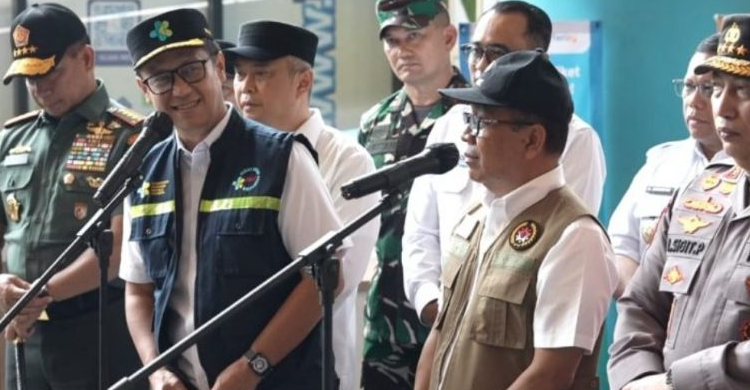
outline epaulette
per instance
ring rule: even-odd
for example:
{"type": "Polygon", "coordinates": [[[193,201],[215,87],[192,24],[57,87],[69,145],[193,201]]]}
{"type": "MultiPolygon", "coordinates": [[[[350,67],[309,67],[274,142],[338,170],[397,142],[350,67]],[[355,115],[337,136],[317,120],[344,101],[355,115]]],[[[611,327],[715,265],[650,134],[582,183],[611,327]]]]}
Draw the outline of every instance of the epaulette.
{"type": "Polygon", "coordinates": [[[668,151],[674,147],[680,145],[680,141],[671,141],[658,144],[652,147],[647,150],[646,155],[647,160],[655,158],[668,151]]]}
{"type": "Polygon", "coordinates": [[[38,117],[42,112],[41,108],[37,110],[31,111],[21,115],[15,117],[8,120],[4,122],[4,128],[8,129],[15,126],[29,121],[38,117]]]}
{"type": "Polygon", "coordinates": [[[125,124],[132,127],[136,126],[142,123],[145,117],[139,113],[135,111],[128,108],[111,106],[107,111],[116,118],[125,124]]]}

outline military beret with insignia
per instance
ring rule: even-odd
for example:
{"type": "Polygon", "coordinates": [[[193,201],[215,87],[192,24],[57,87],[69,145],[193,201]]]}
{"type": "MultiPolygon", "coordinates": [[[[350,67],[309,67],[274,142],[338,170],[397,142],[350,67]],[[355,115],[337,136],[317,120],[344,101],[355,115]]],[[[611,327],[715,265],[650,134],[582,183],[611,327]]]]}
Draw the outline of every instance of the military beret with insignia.
{"type": "Polygon", "coordinates": [[[258,61],[269,61],[289,55],[299,58],[313,66],[318,44],[318,37],[312,32],[300,27],[280,22],[263,20],[244,23],[240,28],[237,47],[225,50],[229,58],[240,57],[258,61]]]}
{"type": "Polygon", "coordinates": [[[381,39],[385,29],[390,26],[400,26],[409,29],[420,29],[426,27],[436,16],[442,12],[447,12],[447,0],[378,0],[376,3],[376,15],[380,28],[380,35],[381,39]]]}
{"type": "Polygon", "coordinates": [[[166,12],[142,21],[128,31],[126,39],[127,46],[132,60],[134,69],[138,69],[145,63],[157,55],[170,50],[192,47],[202,47],[208,42],[213,42],[214,38],[204,15],[195,9],[186,8],[166,12]]]}
{"type": "Polygon", "coordinates": [[[89,38],[85,27],[79,17],[70,9],[62,5],[54,3],[43,3],[41,4],[34,4],[22,11],[13,21],[10,33],[10,40],[13,60],[3,79],[3,83],[7,85],[15,76],[28,77],[41,77],[52,71],[59,63],[67,50],[72,44],[82,41],[88,42],[89,38]]]}
{"type": "Polygon", "coordinates": [[[734,14],[726,16],[723,20],[723,26],[720,34],[717,55],[709,58],[702,64],[696,67],[695,74],[701,74],[716,70],[741,77],[750,77],[750,14],[734,14]]]}

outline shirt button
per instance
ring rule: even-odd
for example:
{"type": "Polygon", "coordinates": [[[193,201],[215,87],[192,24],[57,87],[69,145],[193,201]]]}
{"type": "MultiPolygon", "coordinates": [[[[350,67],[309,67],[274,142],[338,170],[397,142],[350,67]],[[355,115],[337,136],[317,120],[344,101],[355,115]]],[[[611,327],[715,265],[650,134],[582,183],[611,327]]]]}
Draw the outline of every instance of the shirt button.
{"type": "Polygon", "coordinates": [[[235,229],[237,230],[241,230],[241,222],[240,224],[239,222],[235,224],[235,229]]]}
{"type": "Polygon", "coordinates": [[[152,229],[150,228],[146,228],[145,230],[145,234],[148,236],[150,236],[152,233],[152,229]]]}

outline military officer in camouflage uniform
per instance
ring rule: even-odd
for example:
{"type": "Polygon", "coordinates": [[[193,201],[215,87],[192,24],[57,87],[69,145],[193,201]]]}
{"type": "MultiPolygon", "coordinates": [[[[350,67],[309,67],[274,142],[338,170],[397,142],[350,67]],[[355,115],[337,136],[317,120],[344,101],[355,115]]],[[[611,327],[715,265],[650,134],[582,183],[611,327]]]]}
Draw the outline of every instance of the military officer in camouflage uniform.
{"type": "MultiPolygon", "coordinates": [[[[0,136],[0,194],[3,208],[0,212],[0,229],[3,233],[5,273],[0,275],[0,307],[5,311],[19,299],[67,246],[97,208],[91,198],[106,176],[138,134],[142,117],[111,102],[103,83],[94,77],[94,53],[83,23],[71,10],[60,5],[48,3],[30,6],[14,20],[11,30],[12,63],[3,80],[6,85],[14,78],[24,78],[30,93],[41,109],[6,121],[0,136]]],[[[20,337],[26,340],[26,364],[29,389],[98,389],[97,311],[98,307],[98,261],[92,249],[87,250],[52,278],[40,294],[6,329],[6,338],[10,340],[20,337]]],[[[125,324],[122,288],[110,285],[108,314],[109,366],[110,379],[118,379],[136,369],[138,361],[125,324]]],[[[115,235],[109,273],[113,278],[119,266],[122,219],[118,214],[110,222],[115,235]]],[[[8,348],[6,363],[7,389],[15,389],[16,382],[12,348],[8,348]]]]}
{"type": "MultiPolygon", "coordinates": [[[[380,35],[385,54],[394,73],[404,84],[402,88],[375,105],[362,116],[359,140],[373,157],[377,168],[399,161],[421,151],[436,119],[445,113],[454,103],[448,99],[439,97],[438,88],[466,87],[466,82],[450,62],[450,51],[455,43],[457,34],[455,27],[450,24],[445,0],[379,0],[376,4],[376,14],[380,27],[380,35]]],[[[366,323],[362,383],[363,389],[411,389],[413,385],[415,368],[429,329],[420,323],[416,311],[405,297],[401,263],[401,243],[406,205],[405,200],[396,207],[383,214],[377,247],[378,267],[368,295],[365,317],[366,323]]]]}
{"type": "Polygon", "coordinates": [[[750,14],[725,16],[716,57],[711,57],[694,69],[696,74],[713,73],[712,105],[714,122],[724,150],[732,159],[713,162],[675,197],[661,218],[654,238],[638,270],[618,302],[619,316],[615,330],[615,341],[610,350],[609,375],[612,390],[737,390],[750,388],[750,244],[750,203],[748,175],[750,168],[750,14]]]}

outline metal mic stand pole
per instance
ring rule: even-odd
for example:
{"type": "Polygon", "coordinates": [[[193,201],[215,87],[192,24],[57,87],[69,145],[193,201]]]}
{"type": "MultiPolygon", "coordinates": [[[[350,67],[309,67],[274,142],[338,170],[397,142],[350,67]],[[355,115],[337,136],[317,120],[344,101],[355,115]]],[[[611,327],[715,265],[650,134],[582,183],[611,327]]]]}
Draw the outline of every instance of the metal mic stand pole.
{"type": "MultiPolygon", "coordinates": [[[[134,384],[146,378],[155,371],[167,364],[239,312],[247,308],[264,294],[282,281],[299,273],[302,268],[309,266],[319,269],[315,273],[325,275],[325,280],[318,282],[330,290],[322,295],[322,303],[333,302],[333,293],[337,285],[330,280],[338,281],[338,260],[324,261],[331,258],[342,243],[344,239],[370,220],[380,215],[383,211],[392,207],[404,197],[401,191],[394,191],[385,195],[378,204],[362,214],[338,231],[328,233],[302,251],[296,259],[196,329],[184,338],[162,353],[148,364],[129,376],[122,379],[109,388],[109,390],[119,390],[131,388],[134,384]]],[[[332,308],[324,306],[324,322],[323,331],[328,333],[324,335],[324,364],[322,376],[324,386],[329,386],[335,376],[331,343],[332,335],[331,325],[325,326],[325,321],[332,322],[332,308]]],[[[333,390],[333,387],[325,387],[325,390],[333,390]]]]}

